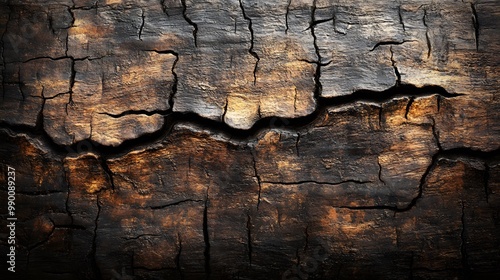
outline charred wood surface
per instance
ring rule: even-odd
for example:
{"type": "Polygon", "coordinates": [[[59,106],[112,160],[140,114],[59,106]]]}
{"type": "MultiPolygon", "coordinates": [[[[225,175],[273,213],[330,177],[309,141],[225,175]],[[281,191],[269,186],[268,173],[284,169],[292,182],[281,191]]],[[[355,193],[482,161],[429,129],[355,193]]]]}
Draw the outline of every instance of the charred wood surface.
{"type": "Polygon", "coordinates": [[[1,259],[9,252],[7,225],[8,167],[16,169],[16,274],[2,269],[2,279],[497,279],[500,275],[500,66],[500,4],[497,0],[459,1],[436,1],[216,0],[207,2],[188,0],[139,1],[35,0],[0,0],[1,61],[0,137],[1,259]]]}

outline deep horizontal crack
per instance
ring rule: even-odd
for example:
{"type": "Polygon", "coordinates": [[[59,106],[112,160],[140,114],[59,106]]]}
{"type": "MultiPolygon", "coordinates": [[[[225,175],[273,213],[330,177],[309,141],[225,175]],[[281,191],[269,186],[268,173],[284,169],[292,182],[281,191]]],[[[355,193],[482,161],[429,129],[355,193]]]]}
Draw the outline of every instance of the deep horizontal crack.
{"type": "Polygon", "coordinates": [[[88,60],[90,61],[102,59],[106,57],[107,56],[92,57],[88,56],[82,57],[76,57],[64,55],[64,56],[55,57],[45,56],[34,57],[26,60],[22,61],[22,63],[27,63],[33,61],[44,59],[48,59],[54,61],[56,61],[64,59],[70,59],[74,61],[81,61],[88,60]]]}
{"type": "Polygon", "coordinates": [[[189,202],[204,202],[204,200],[186,199],[182,200],[181,200],[174,202],[162,205],[156,206],[151,206],[150,208],[154,210],[168,208],[166,207],[174,206],[189,202]]]}
{"type": "Polygon", "coordinates": [[[324,182],[312,180],[302,180],[304,181],[290,182],[269,181],[262,181],[261,183],[273,184],[282,185],[295,185],[308,184],[329,185],[335,186],[345,184],[351,183],[358,184],[363,184],[372,183],[372,181],[349,180],[346,180],[338,182],[324,182]]]}
{"type": "Polygon", "coordinates": [[[120,118],[129,115],[143,115],[152,116],[157,114],[160,115],[167,115],[171,113],[171,110],[156,110],[152,111],[142,110],[130,110],[117,114],[113,114],[105,112],[100,112],[96,114],[106,115],[113,118],[120,118]]]}
{"type": "Polygon", "coordinates": [[[401,41],[383,41],[376,43],[370,51],[371,52],[378,48],[379,46],[390,45],[401,45],[408,42],[413,42],[413,40],[405,40],[401,41]]]}
{"type": "MultiPolygon", "coordinates": [[[[454,98],[464,94],[450,93],[440,86],[432,86],[416,87],[412,85],[405,84],[382,91],[359,90],[349,95],[332,97],[318,97],[316,109],[309,115],[293,118],[279,118],[272,116],[261,118],[249,129],[240,129],[232,127],[223,122],[202,117],[195,113],[175,112],[171,110],[150,112],[151,111],[129,111],[129,113],[141,113],[152,114],[159,113],[165,116],[164,126],[156,132],[145,134],[137,138],[124,141],[121,145],[114,147],[100,144],[90,139],[79,141],[69,145],[56,144],[42,127],[35,128],[27,125],[14,125],[0,120],[0,128],[6,128],[10,131],[27,135],[34,138],[40,138],[57,154],[64,156],[71,151],[79,151],[81,146],[89,147],[93,152],[109,157],[120,156],[138,148],[156,143],[167,136],[175,125],[182,123],[190,123],[209,128],[214,132],[235,140],[247,141],[256,137],[262,130],[266,130],[272,127],[278,127],[295,130],[308,126],[318,119],[327,108],[337,107],[354,104],[361,102],[382,104],[395,98],[408,97],[425,97],[437,95],[442,98],[454,98]]],[[[116,114],[102,113],[108,115],[118,117],[127,113],[116,114]]]]}

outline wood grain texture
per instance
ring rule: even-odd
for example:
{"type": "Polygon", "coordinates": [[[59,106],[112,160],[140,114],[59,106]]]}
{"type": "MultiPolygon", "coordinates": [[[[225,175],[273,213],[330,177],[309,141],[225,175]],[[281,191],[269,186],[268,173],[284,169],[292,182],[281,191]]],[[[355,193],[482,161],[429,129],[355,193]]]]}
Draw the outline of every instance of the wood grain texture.
{"type": "MultiPolygon", "coordinates": [[[[1,67],[2,97],[0,101],[0,194],[2,205],[7,205],[7,167],[16,168],[16,274],[1,270],[6,279],[448,279],[497,279],[500,275],[500,102],[498,98],[500,4],[496,1],[400,1],[252,0],[64,1],[0,1],[1,67]]],[[[8,252],[7,235],[2,229],[0,239],[1,256],[8,252]]],[[[0,228],[6,229],[8,216],[1,206],[0,228]]]]}

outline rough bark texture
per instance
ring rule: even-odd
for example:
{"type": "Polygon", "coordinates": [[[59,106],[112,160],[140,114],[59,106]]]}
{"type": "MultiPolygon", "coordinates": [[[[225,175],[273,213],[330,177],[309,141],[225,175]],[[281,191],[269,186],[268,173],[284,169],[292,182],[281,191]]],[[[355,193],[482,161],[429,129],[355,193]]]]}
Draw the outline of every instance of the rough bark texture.
{"type": "Polygon", "coordinates": [[[0,0],[1,92],[0,108],[1,256],[7,255],[7,167],[16,168],[16,274],[2,270],[7,279],[496,279],[500,278],[500,66],[500,3],[496,0],[461,1],[321,0],[216,0],[207,2],[188,0],[86,1],[0,0]]]}

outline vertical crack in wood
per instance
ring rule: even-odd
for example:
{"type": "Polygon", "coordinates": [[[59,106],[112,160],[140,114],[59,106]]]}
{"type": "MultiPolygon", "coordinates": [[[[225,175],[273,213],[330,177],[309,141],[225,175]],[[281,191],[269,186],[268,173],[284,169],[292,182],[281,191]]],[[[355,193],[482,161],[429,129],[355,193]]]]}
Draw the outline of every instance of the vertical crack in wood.
{"type": "Polygon", "coordinates": [[[287,34],[289,29],[289,16],[291,1],[293,0],[288,0],[286,9],[285,20],[285,34],[287,34]]]}
{"type": "Polygon", "coordinates": [[[258,66],[260,59],[259,55],[254,51],[254,32],[251,18],[247,16],[242,0],[239,0],[240,9],[241,9],[243,17],[248,23],[248,30],[250,31],[251,39],[250,43],[250,47],[248,51],[256,60],[253,73],[254,77],[253,85],[257,84],[256,83],[257,77],[258,66]]]}
{"type": "Polygon", "coordinates": [[[479,49],[479,33],[480,31],[479,26],[479,22],[478,15],[476,9],[476,4],[474,3],[470,3],[472,12],[472,24],[473,24],[475,40],[476,50],[477,52],[479,49]]]}
{"type": "Polygon", "coordinates": [[[142,41],[142,38],[141,38],[143,30],[145,23],[145,19],[144,10],[145,9],[141,8],[141,24],[139,28],[138,35],[140,41],[142,41]]]}
{"type": "MultiPolygon", "coordinates": [[[[314,79],[315,83],[314,96],[317,101],[321,96],[322,87],[321,82],[321,73],[322,59],[319,47],[317,43],[317,37],[315,33],[315,29],[316,21],[315,17],[316,7],[317,0],[313,0],[313,5],[311,9],[311,17],[310,26],[311,34],[313,38],[313,42],[315,51],[317,57],[316,68],[314,79]]],[[[329,63],[332,61],[328,62],[329,63]]]]}
{"type": "Polygon", "coordinates": [[[402,5],[398,6],[398,12],[399,22],[401,25],[403,29],[403,31],[406,31],[406,29],[403,19],[401,10],[401,6],[402,5]]]}
{"type": "Polygon", "coordinates": [[[262,184],[261,179],[258,173],[257,166],[255,151],[253,152],[252,153],[253,165],[254,173],[255,177],[256,177],[259,189],[258,190],[257,205],[256,207],[258,211],[259,209],[259,208],[261,200],[261,192],[262,184]]]}
{"type": "Polygon", "coordinates": [[[408,115],[410,111],[410,110],[415,98],[416,97],[412,96],[410,97],[405,109],[405,114],[404,116],[406,120],[408,119],[408,115]]]}
{"type": "Polygon", "coordinates": [[[432,49],[429,33],[429,27],[427,21],[427,10],[428,9],[424,8],[424,14],[422,18],[423,24],[425,26],[426,30],[425,34],[426,38],[427,45],[428,49],[427,58],[430,58],[431,53],[432,49]]]}
{"type": "Polygon", "coordinates": [[[115,185],[113,175],[114,175],[107,163],[107,160],[101,155],[99,158],[100,163],[103,170],[104,171],[107,178],[113,191],[115,190],[115,185]]]}
{"type": "Polygon", "coordinates": [[[175,258],[176,269],[178,270],[180,278],[182,280],[184,279],[184,275],[180,262],[181,262],[182,246],[182,240],[180,234],[181,233],[177,233],[178,245],[178,252],[175,258]]]}
{"type": "Polygon", "coordinates": [[[377,157],[377,163],[379,168],[378,173],[378,177],[379,181],[385,185],[386,185],[386,183],[382,178],[382,166],[379,159],[377,157]]]}
{"type": "Polygon", "coordinates": [[[193,32],[194,44],[196,48],[198,46],[197,41],[197,39],[198,25],[189,18],[187,14],[187,9],[186,0],[181,0],[181,3],[183,8],[182,15],[186,22],[193,27],[193,32]]]}
{"type": "Polygon", "coordinates": [[[66,115],[68,115],[68,106],[72,106],[74,105],[73,98],[73,88],[75,83],[76,73],[77,73],[75,67],[75,59],[71,58],[71,71],[69,89],[68,94],[69,92],[69,99],[67,104],[66,102],[65,109],[66,115]]]}
{"type": "Polygon", "coordinates": [[[174,78],[174,81],[172,87],[172,92],[168,100],[168,103],[171,111],[173,111],[174,102],[174,98],[176,94],[178,89],[178,85],[179,81],[178,76],[175,70],[175,66],[176,67],[179,60],[179,55],[177,52],[173,51],[171,52],[176,58],[172,66],[171,71],[174,78]]]}
{"type": "Polygon", "coordinates": [[[394,53],[391,45],[389,49],[390,50],[391,56],[391,63],[394,70],[394,72],[396,76],[396,81],[395,85],[396,87],[401,86],[401,75],[399,71],[399,70],[396,65],[396,61],[394,59],[394,53]]]}

